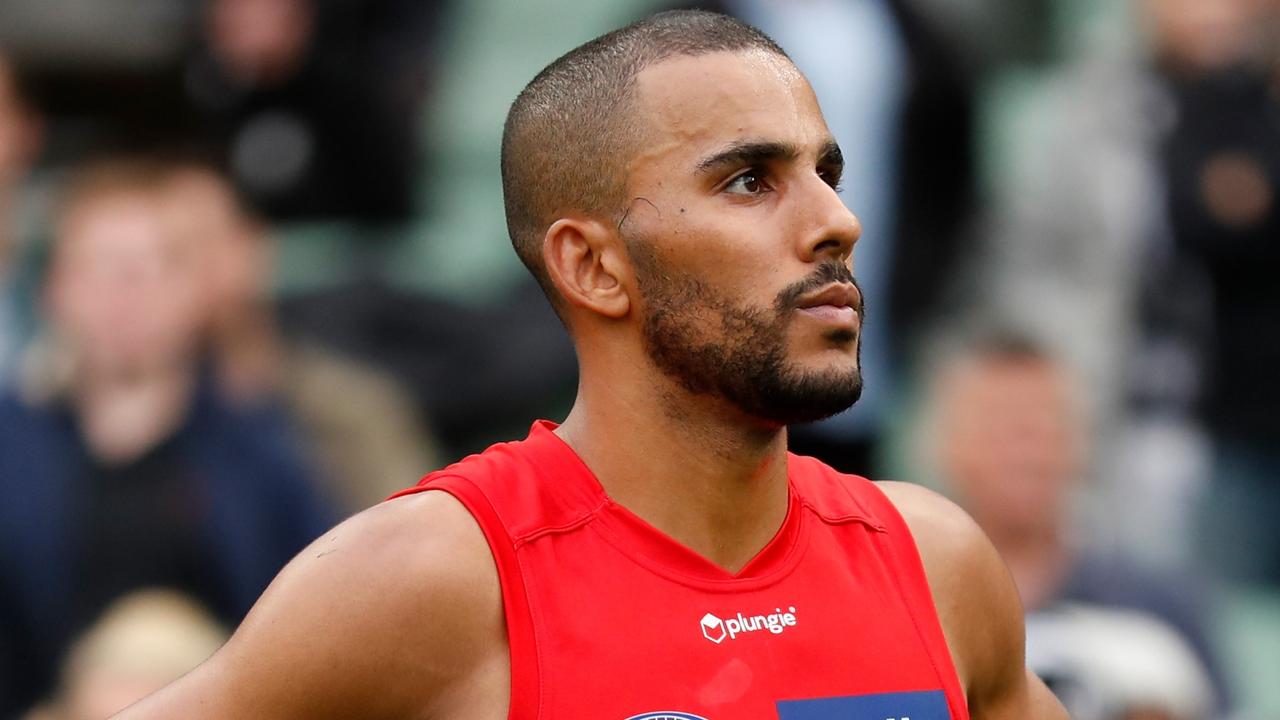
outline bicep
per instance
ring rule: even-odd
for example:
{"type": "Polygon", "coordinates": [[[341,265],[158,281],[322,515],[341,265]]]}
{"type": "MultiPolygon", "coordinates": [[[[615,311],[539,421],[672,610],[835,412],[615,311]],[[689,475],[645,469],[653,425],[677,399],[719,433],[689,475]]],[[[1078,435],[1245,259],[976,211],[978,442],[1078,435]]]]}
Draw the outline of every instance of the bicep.
{"type": "Polygon", "coordinates": [[[487,565],[477,562],[469,515],[459,519],[455,501],[430,493],[377,507],[338,526],[300,553],[273,582],[226,645],[193,672],[117,716],[123,720],[149,720],[153,718],[369,718],[417,716],[430,709],[431,702],[482,658],[494,614],[501,618],[500,590],[487,565]],[[424,615],[458,620],[423,622],[424,615]],[[490,613],[475,612],[475,608],[490,608],[490,613]],[[418,528],[432,529],[425,538],[418,528]],[[473,612],[455,612],[468,606],[473,612]]]}

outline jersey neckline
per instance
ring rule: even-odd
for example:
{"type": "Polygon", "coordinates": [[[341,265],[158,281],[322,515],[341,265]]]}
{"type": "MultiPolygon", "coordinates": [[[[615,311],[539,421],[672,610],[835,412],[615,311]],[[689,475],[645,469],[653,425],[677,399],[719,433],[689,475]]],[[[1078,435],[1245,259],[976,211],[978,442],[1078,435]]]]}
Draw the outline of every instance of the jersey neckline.
{"type": "Polygon", "coordinates": [[[788,454],[788,508],[780,527],[762,549],[737,572],[731,572],[665,533],[608,496],[598,478],[577,452],[555,433],[558,423],[540,419],[533,424],[526,442],[537,449],[539,470],[544,474],[553,472],[555,492],[567,495],[575,504],[588,509],[591,516],[584,524],[584,530],[597,532],[627,558],[648,569],[673,581],[711,591],[737,592],[774,583],[785,577],[798,563],[803,553],[804,503],[797,493],[792,477],[792,464],[788,454]]]}

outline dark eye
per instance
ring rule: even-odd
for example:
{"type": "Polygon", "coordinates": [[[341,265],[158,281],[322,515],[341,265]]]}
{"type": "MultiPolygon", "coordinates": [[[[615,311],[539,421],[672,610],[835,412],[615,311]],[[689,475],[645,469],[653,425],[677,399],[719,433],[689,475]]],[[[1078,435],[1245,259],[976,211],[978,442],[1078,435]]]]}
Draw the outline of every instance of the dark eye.
{"type": "Polygon", "coordinates": [[[731,194],[748,195],[752,195],[767,191],[769,189],[761,178],[763,173],[753,170],[749,170],[736,177],[725,187],[725,191],[731,194]]]}
{"type": "Polygon", "coordinates": [[[818,174],[824,181],[838,193],[842,191],[842,171],[838,169],[830,170],[819,169],[818,174]]]}

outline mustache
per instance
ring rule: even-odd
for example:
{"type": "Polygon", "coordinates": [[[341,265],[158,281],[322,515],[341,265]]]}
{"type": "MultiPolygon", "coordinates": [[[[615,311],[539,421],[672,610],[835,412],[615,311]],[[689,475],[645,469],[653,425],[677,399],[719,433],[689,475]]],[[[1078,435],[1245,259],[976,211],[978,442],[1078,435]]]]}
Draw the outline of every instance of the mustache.
{"type": "Polygon", "coordinates": [[[848,266],[840,262],[826,262],[819,266],[810,276],[783,289],[778,295],[775,301],[775,307],[780,313],[794,309],[800,297],[833,283],[849,283],[859,290],[859,302],[855,310],[860,318],[863,314],[863,306],[861,289],[848,266]]]}

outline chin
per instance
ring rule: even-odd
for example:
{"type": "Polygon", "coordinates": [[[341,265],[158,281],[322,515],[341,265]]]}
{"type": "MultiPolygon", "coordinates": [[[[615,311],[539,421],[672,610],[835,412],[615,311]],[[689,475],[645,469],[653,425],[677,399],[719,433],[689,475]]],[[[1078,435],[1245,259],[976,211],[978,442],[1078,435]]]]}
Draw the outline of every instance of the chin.
{"type": "Polygon", "coordinates": [[[862,380],[855,364],[854,368],[831,369],[797,373],[783,386],[775,388],[776,393],[762,400],[759,414],[781,424],[787,425],[814,422],[828,418],[846,410],[858,400],[862,391],[862,380]]]}
{"type": "Polygon", "coordinates": [[[798,375],[820,381],[828,382],[832,384],[854,384],[861,385],[861,369],[857,357],[841,352],[834,357],[830,357],[831,353],[825,353],[821,356],[802,363],[794,363],[793,367],[798,375]]]}

